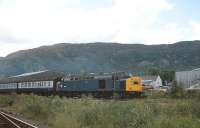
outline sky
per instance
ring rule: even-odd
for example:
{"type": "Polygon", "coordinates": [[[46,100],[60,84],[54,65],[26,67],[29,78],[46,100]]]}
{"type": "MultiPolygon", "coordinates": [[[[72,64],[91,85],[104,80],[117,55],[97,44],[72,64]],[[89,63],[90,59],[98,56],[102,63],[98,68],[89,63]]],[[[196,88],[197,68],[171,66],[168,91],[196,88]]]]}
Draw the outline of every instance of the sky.
{"type": "Polygon", "coordinates": [[[134,43],[151,44],[168,44],[186,40],[200,40],[200,14],[199,16],[200,8],[198,7],[200,4],[200,0],[0,0],[0,56],[5,56],[13,52],[20,50],[33,48],[44,45],[50,45],[58,43],[79,43],[102,42],[134,43]]]}

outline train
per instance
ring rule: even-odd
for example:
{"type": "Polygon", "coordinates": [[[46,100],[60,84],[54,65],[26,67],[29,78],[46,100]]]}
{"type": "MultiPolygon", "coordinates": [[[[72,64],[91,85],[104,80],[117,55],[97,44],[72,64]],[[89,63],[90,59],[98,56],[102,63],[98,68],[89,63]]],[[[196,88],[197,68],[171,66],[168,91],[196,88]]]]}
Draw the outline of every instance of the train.
{"type": "Polygon", "coordinates": [[[82,79],[74,77],[67,77],[64,75],[60,73],[51,71],[39,71],[41,72],[37,72],[27,73],[15,76],[10,77],[0,80],[0,94],[16,93],[19,94],[28,94],[33,93],[31,94],[46,95],[55,95],[71,97],[80,97],[84,95],[88,96],[89,95],[93,95],[91,96],[99,98],[104,97],[112,97],[116,96],[122,98],[126,97],[139,96],[143,95],[144,91],[141,78],[137,76],[126,76],[120,77],[119,75],[113,74],[109,76],[93,77],[85,79],[82,79]]]}

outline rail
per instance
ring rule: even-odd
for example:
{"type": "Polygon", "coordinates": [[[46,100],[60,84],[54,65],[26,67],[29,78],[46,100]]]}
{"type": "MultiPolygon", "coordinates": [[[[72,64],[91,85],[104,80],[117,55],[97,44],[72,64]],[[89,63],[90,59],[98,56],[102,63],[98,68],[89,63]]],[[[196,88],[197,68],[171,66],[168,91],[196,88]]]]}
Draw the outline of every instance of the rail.
{"type": "Polygon", "coordinates": [[[23,121],[15,117],[1,111],[0,112],[0,128],[39,128],[33,125],[23,121]]]}

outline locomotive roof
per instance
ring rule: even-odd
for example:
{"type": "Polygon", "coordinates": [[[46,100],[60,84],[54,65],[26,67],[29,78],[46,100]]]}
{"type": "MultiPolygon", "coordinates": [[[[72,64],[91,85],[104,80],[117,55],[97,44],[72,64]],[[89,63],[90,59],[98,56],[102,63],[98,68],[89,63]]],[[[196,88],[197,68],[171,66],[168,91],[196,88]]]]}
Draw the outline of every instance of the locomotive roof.
{"type": "Polygon", "coordinates": [[[54,71],[44,70],[45,71],[34,72],[21,74],[19,75],[13,76],[6,78],[0,80],[0,83],[7,83],[22,82],[37,81],[43,81],[54,80],[62,78],[64,75],[63,73],[54,71]]]}

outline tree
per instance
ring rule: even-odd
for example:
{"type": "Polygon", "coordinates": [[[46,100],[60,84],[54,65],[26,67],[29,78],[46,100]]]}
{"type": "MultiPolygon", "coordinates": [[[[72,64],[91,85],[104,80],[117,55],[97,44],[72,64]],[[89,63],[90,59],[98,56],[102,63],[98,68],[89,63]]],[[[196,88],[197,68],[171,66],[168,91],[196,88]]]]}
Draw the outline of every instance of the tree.
{"type": "Polygon", "coordinates": [[[175,98],[183,98],[184,96],[184,90],[181,86],[177,85],[177,82],[175,81],[173,81],[171,89],[169,95],[170,93],[170,97],[175,98]]]}
{"type": "Polygon", "coordinates": [[[161,78],[163,82],[163,85],[167,84],[164,82],[166,81],[168,83],[173,81],[175,78],[175,71],[173,70],[166,70],[165,68],[165,70],[153,68],[154,69],[150,69],[146,71],[146,75],[151,75],[156,76],[160,75],[161,78]]]}

